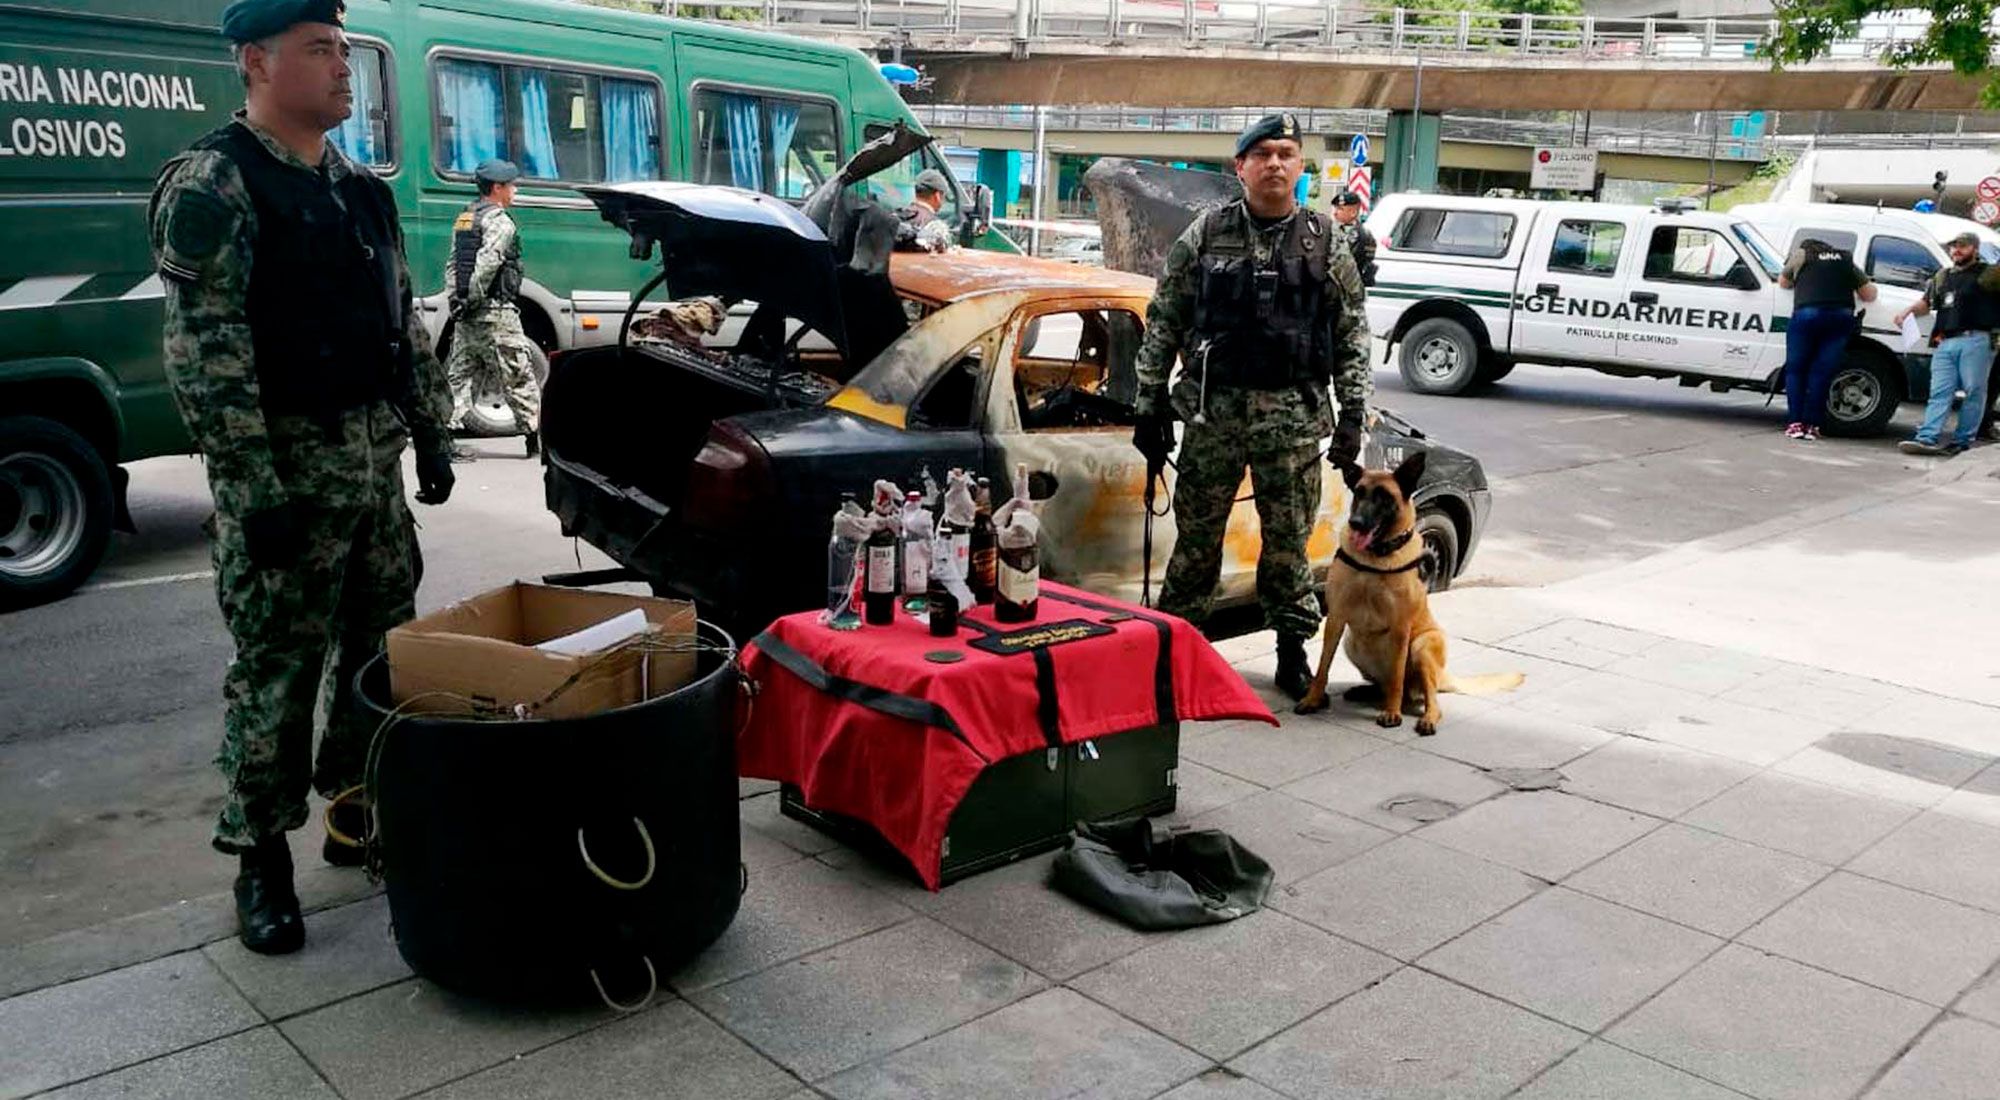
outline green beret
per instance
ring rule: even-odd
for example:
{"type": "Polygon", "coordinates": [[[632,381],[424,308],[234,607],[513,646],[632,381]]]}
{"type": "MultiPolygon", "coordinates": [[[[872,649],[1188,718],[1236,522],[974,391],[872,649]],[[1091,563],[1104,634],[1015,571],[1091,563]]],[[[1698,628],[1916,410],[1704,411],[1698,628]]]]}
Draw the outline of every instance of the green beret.
{"type": "Polygon", "coordinates": [[[481,163],[474,172],[475,180],[500,184],[514,182],[521,174],[520,169],[511,162],[504,159],[494,158],[481,163]]]}
{"type": "Polygon", "coordinates": [[[1294,115],[1286,112],[1264,116],[1242,132],[1235,145],[1235,156],[1242,157],[1261,141],[1275,139],[1301,140],[1302,134],[1294,115]]]}
{"type": "Polygon", "coordinates": [[[345,26],[345,0],[237,0],[226,8],[222,16],[220,29],[223,36],[237,43],[247,43],[261,40],[283,32],[295,24],[306,22],[345,26]]]}
{"type": "Polygon", "coordinates": [[[941,194],[949,194],[949,186],[943,174],[935,169],[925,169],[916,176],[914,183],[914,189],[918,192],[932,191],[941,194]]]}

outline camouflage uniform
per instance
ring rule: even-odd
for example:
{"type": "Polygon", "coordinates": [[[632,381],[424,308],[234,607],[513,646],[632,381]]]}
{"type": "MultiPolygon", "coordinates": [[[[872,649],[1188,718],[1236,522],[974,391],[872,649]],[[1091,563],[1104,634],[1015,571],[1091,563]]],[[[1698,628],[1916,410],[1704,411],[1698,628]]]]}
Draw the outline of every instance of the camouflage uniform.
{"type": "MultiPolygon", "coordinates": [[[[471,293],[456,322],[446,362],[452,397],[451,422],[461,426],[467,413],[480,395],[498,389],[513,414],[518,429],[524,432],[538,430],[540,390],[533,371],[531,345],[522,328],[518,307],[514,301],[494,298],[486,292],[505,263],[518,236],[516,224],[504,210],[495,205],[484,212],[481,227],[481,241],[471,279],[471,293]]],[[[446,286],[452,285],[452,270],[447,262],[446,286]]]]}
{"type": "MultiPolygon", "coordinates": [[[[1257,230],[1240,199],[1214,217],[1198,217],[1171,248],[1149,309],[1145,336],[1137,356],[1138,414],[1153,415],[1168,401],[1185,426],[1178,453],[1173,507],[1178,535],[1167,570],[1159,607],[1199,624],[1208,617],[1220,575],[1223,536],[1244,469],[1249,467],[1262,538],[1256,584],[1267,624],[1282,636],[1309,637],[1321,622],[1307,559],[1307,542],[1317,516],[1321,491],[1321,441],[1334,432],[1334,413],[1325,388],[1314,385],[1263,391],[1211,385],[1203,393],[1200,365],[1185,346],[1193,325],[1198,259],[1207,247],[1206,234],[1216,225],[1226,232],[1246,232],[1258,263],[1267,262],[1291,221],[1257,230]],[[1191,354],[1170,389],[1167,383],[1177,354],[1191,354]]],[[[1362,284],[1344,240],[1328,234],[1328,273],[1339,312],[1326,369],[1341,410],[1359,413],[1373,391],[1362,284]]]]}
{"type": "MultiPolygon", "coordinates": [[[[237,649],[225,677],[224,737],[216,761],[228,784],[212,843],[225,852],[240,852],[306,823],[308,785],[329,796],[359,782],[373,725],[354,699],[353,678],[363,663],[382,649],[384,630],[409,618],[421,564],[403,485],[402,452],[412,436],[428,454],[447,448],[448,390],[414,310],[406,263],[395,263],[413,362],[392,397],[327,418],[268,414],[261,400],[246,302],[257,224],[252,198],[234,161],[218,151],[184,153],[163,167],[148,216],[166,287],[165,366],[174,401],[204,459],[216,511],[208,526],[220,607],[237,649]],[[249,560],[244,518],[287,502],[301,509],[305,549],[290,568],[260,568],[249,560]],[[326,717],[316,762],[312,753],[315,715],[325,680],[326,717]]],[[[329,143],[316,173],[328,187],[365,170],[329,143]]],[[[286,167],[316,171],[238,112],[237,121],[286,167]]]]}

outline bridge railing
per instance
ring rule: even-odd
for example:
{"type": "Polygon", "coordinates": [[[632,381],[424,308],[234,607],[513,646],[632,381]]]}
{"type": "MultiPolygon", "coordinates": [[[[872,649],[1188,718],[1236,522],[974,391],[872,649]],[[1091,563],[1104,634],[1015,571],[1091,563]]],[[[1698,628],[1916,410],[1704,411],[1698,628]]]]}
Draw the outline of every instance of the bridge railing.
{"type": "MultiPolygon", "coordinates": [[[[1641,19],[1525,14],[1492,14],[1382,6],[1357,0],[1307,2],[1212,0],[655,0],[663,13],[696,18],[725,18],[797,33],[868,34],[886,41],[913,35],[1046,41],[1174,43],[1189,47],[1229,47],[1426,56],[1491,55],[1554,59],[1758,61],[1757,50],[1776,28],[1772,21],[1760,19],[1641,19]]],[[[1879,60],[1897,45],[1920,39],[1929,22],[1927,13],[1903,12],[1867,18],[1853,37],[1835,44],[1827,56],[1836,60],[1879,60]]]]}

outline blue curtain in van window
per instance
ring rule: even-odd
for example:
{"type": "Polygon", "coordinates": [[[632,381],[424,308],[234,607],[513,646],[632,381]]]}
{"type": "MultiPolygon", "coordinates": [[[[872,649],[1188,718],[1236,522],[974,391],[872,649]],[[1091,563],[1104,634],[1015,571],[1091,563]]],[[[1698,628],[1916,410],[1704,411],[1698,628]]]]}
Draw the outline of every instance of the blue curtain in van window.
{"type": "Polygon", "coordinates": [[[754,190],[763,190],[761,121],[758,101],[754,97],[725,92],[722,96],[733,186],[754,190]]]}
{"type": "Polygon", "coordinates": [[[609,183],[659,179],[657,100],[651,85],[608,78],[602,81],[605,178],[609,183]]]}
{"type": "Polygon", "coordinates": [[[800,198],[805,196],[806,187],[785,178],[789,151],[799,122],[800,108],[798,104],[781,101],[773,101],[768,104],[771,126],[774,168],[783,184],[781,197],[800,198]]]}
{"type": "Polygon", "coordinates": [[[446,149],[448,169],[469,174],[486,160],[501,156],[504,129],[501,74],[498,68],[490,65],[445,61],[438,68],[438,82],[441,113],[452,120],[446,149]]]}
{"type": "Polygon", "coordinates": [[[557,161],[551,126],[547,72],[535,69],[525,69],[521,71],[521,96],[522,162],[519,166],[525,176],[544,179],[563,179],[557,161]]]}
{"type": "Polygon", "coordinates": [[[331,141],[352,160],[361,165],[376,165],[386,160],[377,151],[371,113],[381,107],[379,80],[379,54],[372,50],[357,47],[352,54],[353,77],[351,87],[354,98],[350,116],[328,134],[331,141]]]}

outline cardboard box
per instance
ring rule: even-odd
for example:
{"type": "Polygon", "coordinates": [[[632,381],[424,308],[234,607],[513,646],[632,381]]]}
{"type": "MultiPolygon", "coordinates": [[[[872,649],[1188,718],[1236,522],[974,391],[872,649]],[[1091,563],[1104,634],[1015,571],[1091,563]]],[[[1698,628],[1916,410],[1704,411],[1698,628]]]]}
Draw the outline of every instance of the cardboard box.
{"type": "Polygon", "coordinates": [[[516,583],[469,599],[396,627],[386,636],[392,700],[410,713],[463,713],[468,697],[483,711],[513,712],[518,705],[528,707],[527,717],[551,719],[579,717],[665,695],[693,681],[697,657],[690,646],[682,652],[661,652],[632,644],[578,657],[540,651],[535,644],[580,630],[637,607],[654,628],[653,641],[692,640],[697,624],[694,604],[682,601],[516,583]]]}

